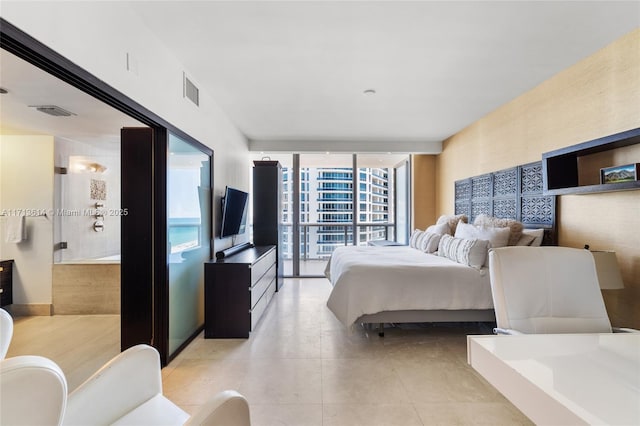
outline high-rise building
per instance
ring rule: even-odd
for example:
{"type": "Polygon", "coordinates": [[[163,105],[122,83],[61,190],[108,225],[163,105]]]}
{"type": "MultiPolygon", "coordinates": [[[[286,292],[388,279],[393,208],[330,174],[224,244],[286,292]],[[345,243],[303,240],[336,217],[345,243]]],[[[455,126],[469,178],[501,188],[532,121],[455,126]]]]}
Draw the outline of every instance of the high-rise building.
{"type": "MultiPolygon", "coordinates": [[[[393,209],[392,176],[387,168],[357,168],[357,188],[353,187],[353,168],[300,168],[300,253],[301,259],[321,259],[328,258],[335,248],[347,244],[353,244],[354,202],[354,194],[357,194],[356,214],[357,232],[356,238],[357,244],[363,245],[372,240],[387,239],[387,227],[383,225],[391,221],[393,209]]],[[[293,208],[293,169],[285,168],[283,172],[283,185],[284,223],[291,223],[293,208]]],[[[291,258],[293,254],[293,236],[291,226],[285,226],[283,249],[284,258],[291,258]]]]}

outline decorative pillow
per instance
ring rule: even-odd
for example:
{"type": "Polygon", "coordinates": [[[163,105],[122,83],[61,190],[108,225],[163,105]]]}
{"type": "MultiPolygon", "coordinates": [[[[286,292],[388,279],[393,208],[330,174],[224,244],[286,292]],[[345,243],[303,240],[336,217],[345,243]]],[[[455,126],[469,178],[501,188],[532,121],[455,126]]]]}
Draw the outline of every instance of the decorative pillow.
{"type": "Polygon", "coordinates": [[[458,223],[455,235],[455,237],[459,238],[487,240],[491,242],[491,248],[506,247],[509,240],[511,231],[510,227],[504,227],[500,228],[496,227],[476,226],[471,224],[462,223],[458,223]]]}
{"type": "Polygon", "coordinates": [[[539,228],[537,229],[525,229],[522,231],[524,235],[534,236],[535,238],[531,244],[529,245],[533,247],[537,247],[541,246],[543,240],[544,234],[544,228],[539,228]]]}
{"type": "Polygon", "coordinates": [[[426,230],[426,232],[430,232],[432,233],[441,235],[446,234],[451,234],[450,226],[446,223],[441,223],[443,224],[438,224],[429,226],[426,230]]]}
{"type": "Polygon", "coordinates": [[[423,234],[421,239],[419,240],[420,244],[417,248],[427,253],[433,253],[438,250],[438,246],[442,235],[429,232],[425,231],[423,234]]]}
{"type": "Polygon", "coordinates": [[[459,221],[462,221],[463,223],[467,223],[468,219],[467,215],[463,214],[457,215],[443,215],[439,217],[436,223],[439,225],[445,223],[449,226],[451,235],[455,235],[456,227],[459,221]]]}
{"type": "Polygon", "coordinates": [[[474,224],[479,226],[498,227],[509,227],[511,230],[510,236],[507,245],[511,246],[516,245],[522,234],[523,228],[524,227],[522,223],[513,219],[499,218],[492,217],[484,214],[480,214],[474,221],[474,224]]]}
{"type": "Polygon", "coordinates": [[[484,240],[458,238],[447,235],[443,235],[440,240],[438,248],[438,255],[465,265],[480,269],[484,265],[487,255],[489,242],[484,240]]]}
{"type": "Polygon", "coordinates": [[[411,235],[410,237],[409,244],[410,247],[415,248],[417,247],[417,241],[421,236],[425,232],[419,229],[415,229],[411,235]]]}
{"type": "Polygon", "coordinates": [[[536,239],[535,236],[531,235],[527,235],[523,229],[523,234],[516,244],[516,246],[531,246],[531,245],[534,241],[536,239]]]}

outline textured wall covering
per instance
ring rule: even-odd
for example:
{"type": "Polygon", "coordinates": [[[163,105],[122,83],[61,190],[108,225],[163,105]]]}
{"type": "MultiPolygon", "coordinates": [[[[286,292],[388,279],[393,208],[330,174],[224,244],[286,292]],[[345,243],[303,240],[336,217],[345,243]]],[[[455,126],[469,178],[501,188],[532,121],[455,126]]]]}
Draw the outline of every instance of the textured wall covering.
{"type": "MultiPolygon", "coordinates": [[[[640,28],[544,82],[464,129],[445,141],[443,152],[436,158],[436,214],[454,213],[454,181],[541,160],[541,153],[639,127],[640,121],[640,28]]],[[[578,247],[588,244],[594,249],[616,250],[626,289],[605,291],[604,296],[613,325],[640,328],[640,190],[586,195],[567,195],[558,197],[558,245],[578,247]]],[[[626,162],[640,162],[640,146],[633,146],[620,153],[626,162]]]]}
{"type": "Polygon", "coordinates": [[[435,184],[436,180],[435,173],[435,156],[431,155],[419,155],[412,157],[412,180],[413,184],[412,199],[413,211],[412,220],[413,224],[411,230],[418,228],[423,230],[435,223],[438,216],[436,215],[435,192],[435,184]]]}

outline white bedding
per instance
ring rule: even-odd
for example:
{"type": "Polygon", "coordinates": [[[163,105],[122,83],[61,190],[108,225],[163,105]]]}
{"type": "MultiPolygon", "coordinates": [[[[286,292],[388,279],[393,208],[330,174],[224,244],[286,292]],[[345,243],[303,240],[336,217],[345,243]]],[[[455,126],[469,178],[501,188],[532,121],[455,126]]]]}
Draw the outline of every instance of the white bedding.
{"type": "Polygon", "coordinates": [[[478,270],[432,254],[427,254],[407,246],[347,246],[337,248],[333,253],[324,273],[334,286],[326,305],[345,326],[351,326],[359,316],[386,311],[411,310],[438,310],[493,309],[488,268],[478,270]]]}

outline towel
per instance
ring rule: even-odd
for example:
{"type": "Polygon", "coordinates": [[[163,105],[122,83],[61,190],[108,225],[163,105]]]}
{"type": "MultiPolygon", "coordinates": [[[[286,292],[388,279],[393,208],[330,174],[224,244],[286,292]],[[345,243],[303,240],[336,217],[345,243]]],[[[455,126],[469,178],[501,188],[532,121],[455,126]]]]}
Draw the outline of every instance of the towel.
{"type": "Polygon", "coordinates": [[[8,243],[19,243],[27,238],[25,222],[25,216],[7,216],[5,222],[5,241],[8,243]]]}

